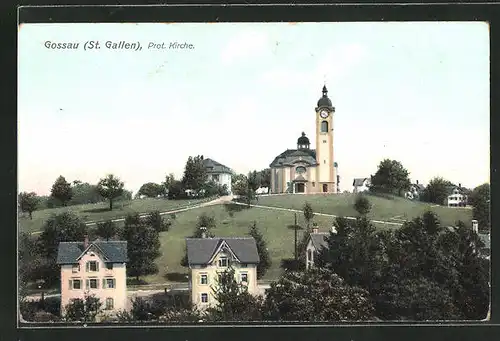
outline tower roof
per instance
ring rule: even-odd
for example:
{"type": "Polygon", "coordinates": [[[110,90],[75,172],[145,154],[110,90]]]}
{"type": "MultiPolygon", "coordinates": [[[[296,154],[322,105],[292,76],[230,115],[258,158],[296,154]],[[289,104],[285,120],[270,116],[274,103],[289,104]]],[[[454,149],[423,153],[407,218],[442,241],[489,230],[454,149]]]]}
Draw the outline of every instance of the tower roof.
{"type": "Polygon", "coordinates": [[[297,145],[310,145],[310,142],[308,138],[307,138],[305,133],[303,131],[300,137],[299,137],[297,141],[297,145]]]}
{"type": "Polygon", "coordinates": [[[323,94],[321,98],[318,100],[317,105],[319,107],[332,107],[332,103],[330,99],[329,99],[327,95],[328,91],[326,87],[326,85],[324,85],[322,91],[323,94]]]}

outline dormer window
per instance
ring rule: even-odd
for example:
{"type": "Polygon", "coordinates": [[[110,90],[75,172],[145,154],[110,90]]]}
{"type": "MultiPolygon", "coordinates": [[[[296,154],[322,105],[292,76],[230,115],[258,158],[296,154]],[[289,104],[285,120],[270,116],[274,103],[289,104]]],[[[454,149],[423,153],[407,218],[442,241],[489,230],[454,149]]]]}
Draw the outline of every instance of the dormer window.
{"type": "Polygon", "coordinates": [[[229,263],[229,261],[227,257],[221,257],[220,259],[219,257],[218,266],[221,267],[227,267],[229,263]]]}
{"type": "Polygon", "coordinates": [[[72,268],[72,272],[74,273],[78,273],[80,270],[80,265],[78,264],[73,264],[72,268]]]}
{"type": "Polygon", "coordinates": [[[90,261],[86,263],[86,271],[89,272],[97,272],[99,269],[98,262],[96,261],[90,261]]]}

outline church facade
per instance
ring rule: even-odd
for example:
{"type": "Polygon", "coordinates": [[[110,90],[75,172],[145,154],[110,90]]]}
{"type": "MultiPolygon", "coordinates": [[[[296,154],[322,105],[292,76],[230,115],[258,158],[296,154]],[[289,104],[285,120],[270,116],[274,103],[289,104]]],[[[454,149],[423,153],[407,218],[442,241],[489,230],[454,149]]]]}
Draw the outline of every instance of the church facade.
{"type": "Polygon", "coordinates": [[[315,140],[315,149],[310,148],[311,144],[309,139],[304,132],[298,139],[296,149],[287,149],[276,157],[270,165],[271,173],[271,186],[270,193],[338,193],[339,179],[337,169],[337,164],[334,160],[333,129],[333,115],[335,111],[331,101],[328,97],[328,91],[325,85],[322,92],[322,96],[317,103],[315,110],[316,133],[315,140]]]}

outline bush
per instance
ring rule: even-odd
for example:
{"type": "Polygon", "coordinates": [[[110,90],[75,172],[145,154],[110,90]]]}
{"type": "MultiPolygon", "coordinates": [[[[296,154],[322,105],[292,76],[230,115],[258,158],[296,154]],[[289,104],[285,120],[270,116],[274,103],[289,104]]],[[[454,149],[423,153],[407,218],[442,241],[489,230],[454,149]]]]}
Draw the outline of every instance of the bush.
{"type": "Polygon", "coordinates": [[[302,268],[300,260],[296,260],[292,258],[288,258],[290,259],[282,259],[281,264],[281,268],[285,270],[286,271],[298,271],[302,268]]]}
{"type": "Polygon", "coordinates": [[[358,195],[355,201],[354,206],[355,210],[361,215],[365,215],[369,213],[371,209],[371,204],[369,200],[364,196],[360,194],[361,195],[358,195]]]}

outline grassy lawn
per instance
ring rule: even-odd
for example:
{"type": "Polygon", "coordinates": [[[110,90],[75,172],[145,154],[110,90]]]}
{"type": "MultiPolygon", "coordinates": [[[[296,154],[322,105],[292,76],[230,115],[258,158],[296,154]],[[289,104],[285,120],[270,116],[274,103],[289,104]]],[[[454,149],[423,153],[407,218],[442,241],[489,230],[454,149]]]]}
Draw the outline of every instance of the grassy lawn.
{"type": "Polygon", "coordinates": [[[129,201],[114,203],[113,211],[109,211],[109,205],[107,202],[94,204],[79,205],[50,209],[46,209],[34,212],[32,221],[27,215],[19,218],[19,223],[20,231],[25,232],[33,232],[42,230],[43,225],[48,218],[52,215],[61,213],[67,211],[71,211],[77,214],[85,221],[99,221],[109,219],[121,218],[125,216],[129,213],[144,213],[154,211],[167,211],[198,204],[209,199],[203,200],[178,200],[156,199],[137,199],[129,201]]]}
{"type": "MultiPolygon", "coordinates": [[[[215,206],[195,209],[178,214],[176,220],[169,231],[161,234],[162,254],[157,260],[160,270],[157,275],[149,276],[144,279],[149,283],[161,283],[182,278],[182,274],[187,274],[187,269],[181,266],[180,262],[184,254],[185,244],[184,238],[192,234],[199,216],[204,212],[215,217],[217,226],[213,231],[216,236],[246,236],[251,224],[255,220],[264,237],[267,242],[273,264],[264,279],[274,279],[281,273],[280,264],[281,259],[293,257],[294,232],[286,227],[294,222],[294,212],[277,211],[259,208],[244,209],[230,217],[222,204],[215,206]]],[[[331,226],[332,218],[319,216],[314,218],[321,228],[319,229],[326,231],[331,226]]],[[[297,214],[299,224],[304,224],[302,214],[297,214]]],[[[299,232],[299,239],[302,234],[299,232]]]]}
{"type": "MultiPolygon", "coordinates": [[[[472,210],[467,208],[454,208],[439,206],[434,207],[430,204],[419,202],[414,202],[400,197],[384,198],[376,196],[367,195],[372,205],[372,209],[369,217],[374,220],[391,221],[398,222],[398,220],[391,220],[391,218],[397,217],[402,220],[410,220],[423,214],[427,209],[435,212],[440,218],[443,225],[453,225],[460,219],[468,225],[472,218],[472,210]]],[[[316,195],[286,195],[259,197],[258,205],[270,206],[302,210],[305,202],[309,202],[315,212],[335,215],[340,216],[356,216],[357,214],[353,207],[356,195],[352,194],[345,194],[325,195],[320,194],[316,195]]]]}

